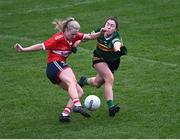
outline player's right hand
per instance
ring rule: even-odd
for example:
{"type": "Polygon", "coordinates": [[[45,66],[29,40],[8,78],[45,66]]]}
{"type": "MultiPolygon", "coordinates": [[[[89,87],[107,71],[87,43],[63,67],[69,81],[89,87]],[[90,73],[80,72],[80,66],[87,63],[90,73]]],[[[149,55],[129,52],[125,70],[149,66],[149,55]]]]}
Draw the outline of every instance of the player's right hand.
{"type": "Polygon", "coordinates": [[[14,48],[17,50],[15,51],[22,52],[23,52],[23,47],[19,44],[17,42],[14,46],[14,48]]]}
{"type": "Polygon", "coordinates": [[[120,48],[121,55],[127,55],[128,50],[127,49],[124,45],[120,48]]]}
{"type": "Polygon", "coordinates": [[[100,32],[103,33],[104,33],[108,30],[104,27],[102,28],[101,28],[100,32]]]}

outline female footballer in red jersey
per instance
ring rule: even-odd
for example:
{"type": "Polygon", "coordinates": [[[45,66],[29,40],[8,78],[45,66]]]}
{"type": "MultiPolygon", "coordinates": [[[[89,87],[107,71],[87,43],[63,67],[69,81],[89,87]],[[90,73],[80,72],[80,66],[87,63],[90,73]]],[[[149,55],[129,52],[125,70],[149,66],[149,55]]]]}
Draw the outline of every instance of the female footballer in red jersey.
{"type": "Polygon", "coordinates": [[[61,21],[57,20],[53,22],[60,31],[52,36],[52,37],[42,43],[33,45],[25,48],[23,47],[19,44],[18,43],[14,46],[18,52],[29,52],[43,50],[48,50],[48,56],[46,72],[47,76],[52,83],[58,85],[68,92],[70,99],[68,103],[63,112],[63,113],[60,114],[59,119],[62,122],[69,122],[70,118],[69,113],[73,107],[73,111],[81,114],[86,117],[90,117],[90,116],[82,106],[79,98],[83,95],[83,91],[81,87],[77,84],[77,81],[72,69],[71,68],[66,62],[67,57],[73,52],[77,52],[75,47],[77,42],[84,39],[94,39],[98,37],[101,33],[103,30],[103,28],[100,32],[92,34],[79,33],[80,27],[79,23],[73,18],[71,17],[63,21],[61,21]]]}

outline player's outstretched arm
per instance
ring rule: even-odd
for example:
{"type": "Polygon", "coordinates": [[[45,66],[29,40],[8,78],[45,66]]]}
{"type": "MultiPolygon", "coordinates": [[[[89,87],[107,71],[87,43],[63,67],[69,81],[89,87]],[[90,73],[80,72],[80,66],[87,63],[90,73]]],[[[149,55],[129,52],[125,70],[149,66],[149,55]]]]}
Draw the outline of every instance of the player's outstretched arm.
{"type": "Polygon", "coordinates": [[[29,52],[36,51],[43,50],[43,44],[36,44],[25,48],[21,46],[23,45],[21,45],[17,43],[14,45],[14,48],[19,52],[29,52]]]}
{"type": "Polygon", "coordinates": [[[84,36],[84,40],[89,40],[96,39],[107,30],[104,28],[100,28],[102,29],[98,32],[93,32],[89,34],[85,34],[84,36]]]}

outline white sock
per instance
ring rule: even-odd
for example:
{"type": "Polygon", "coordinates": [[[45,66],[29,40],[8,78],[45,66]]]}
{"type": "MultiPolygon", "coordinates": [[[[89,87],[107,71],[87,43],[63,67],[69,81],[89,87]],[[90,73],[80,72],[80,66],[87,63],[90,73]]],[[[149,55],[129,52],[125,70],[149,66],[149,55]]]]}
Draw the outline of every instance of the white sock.
{"type": "Polygon", "coordinates": [[[82,106],[79,99],[77,98],[75,98],[72,100],[75,106],[82,106]]]}

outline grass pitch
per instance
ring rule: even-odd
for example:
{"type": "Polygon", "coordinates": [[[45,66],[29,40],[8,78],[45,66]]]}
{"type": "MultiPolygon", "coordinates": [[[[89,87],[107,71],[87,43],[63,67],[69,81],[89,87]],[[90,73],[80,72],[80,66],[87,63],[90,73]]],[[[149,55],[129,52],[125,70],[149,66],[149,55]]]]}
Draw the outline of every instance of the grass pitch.
{"type": "MultiPolygon", "coordinates": [[[[63,0],[55,0],[51,1],[45,0],[25,0],[0,0],[0,55],[1,59],[0,64],[0,138],[5,139],[17,138],[20,139],[46,138],[65,139],[72,138],[121,139],[129,138],[162,139],[175,139],[180,138],[180,59],[180,17],[179,0],[110,0],[112,1],[104,0],[71,0],[67,1],[63,0]],[[92,117],[88,120],[77,114],[72,113],[72,122],[68,124],[61,124],[58,120],[58,116],[66,102],[68,100],[66,92],[52,85],[45,76],[46,60],[46,52],[24,53],[17,53],[13,47],[17,41],[25,46],[44,41],[56,32],[50,23],[56,18],[64,18],[70,16],[74,17],[81,23],[81,32],[89,32],[103,24],[105,18],[112,15],[117,16],[121,24],[121,34],[129,52],[127,56],[122,57],[121,63],[121,67],[115,74],[114,94],[115,98],[115,103],[119,103],[121,107],[120,113],[114,118],[109,118],[106,103],[103,97],[103,88],[98,89],[90,87],[84,87],[85,95],[82,100],[89,94],[97,94],[101,99],[102,103],[100,109],[91,113],[92,117]]],[[[92,52],[95,47],[95,41],[90,41],[81,45],[76,55],[71,55],[68,62],[74,70],[78,79],[83,75],[92,76],[96,73],[91,66],[91,62],[92,52]]]]}

